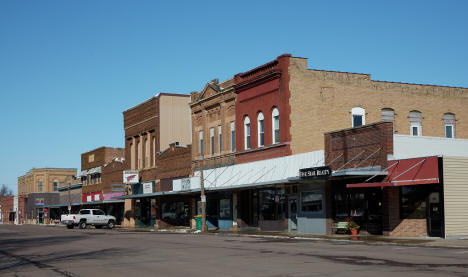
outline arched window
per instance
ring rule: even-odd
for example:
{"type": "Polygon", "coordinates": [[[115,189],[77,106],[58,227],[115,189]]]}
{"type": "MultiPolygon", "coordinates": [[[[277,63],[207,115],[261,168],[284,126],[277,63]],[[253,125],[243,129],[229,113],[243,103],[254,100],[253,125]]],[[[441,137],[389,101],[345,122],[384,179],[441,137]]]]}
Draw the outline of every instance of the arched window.
{"type": "Polygon", "coordinates": [[[257,121],[258,139],[258,147],[263,147],[264,145],[264,116],[262,112],[260,112],[257,117],[257,121]]]}
{"type": "Polygon", "coordinates": [[[445,137],[448,138],[455,138],[455,115],[451,113],[445,113],[443,117],[445,129],[445,137]]]}
{"type": "Polygon", "coordinates": [[[250,120],[248,116],[247,115],[244,119],[244,149],[246,149],[246,150],[251,148],[250,139],[250,120]]]}
{"type": "Polygon", "coordinates": [[[351,109],[352,119],[352,127],[358,127],[364,125],[365,125],[365,109],[364,109],[360,107],[354,107],[351,109]]]}
{"type": "Polygon", "coordinates": [[[381,120],[384,121],[394,121],[394,110],[390,108],[383,108],[381,111],[381,120]]]}
{"type": "Polygon", "coordinates": [[[272,143],[275,144],[279,143],[280,141],[280,125],[279,120],[280,120],[279,116],[279,112],[277,108],[275,106],[272,111],[272,143]]]}
{"type": "Polygon", "coordinates": [[[411,110],[409,115],[410,125],[410,134],[414,136],[422,136],[422,116],[421,112],[414,110],[412,112],[411,110]]]}

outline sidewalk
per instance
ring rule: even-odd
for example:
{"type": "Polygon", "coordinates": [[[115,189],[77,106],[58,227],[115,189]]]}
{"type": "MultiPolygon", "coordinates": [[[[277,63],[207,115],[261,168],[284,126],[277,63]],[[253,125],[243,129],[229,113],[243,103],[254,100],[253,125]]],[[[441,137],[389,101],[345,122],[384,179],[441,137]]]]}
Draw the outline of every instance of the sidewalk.
{"type": "Polygon", "coordinates": [[[463,248],[468,248],[468,238],[450,238],[446,239],[442,238],[426,237],[394,237],[371,235],[359,235],[355,236],[349,235],[332,235],[314,234],[300,233],[278,232],[256,231],[209,231],[206,233],[198,233],[188,228],[177,228],[159,229],[159,230],[148,227],[130,228],[122,228],[124,227],[115,229],[120,232],[143,232],[166,233],[182,233],[204,235],[237,236],[255,237],[269,239],[282,239],[305,240],[320,240],[334,242],[362,243],[373,244],[390,244],[406,246],[440,247],[463,248]]]}

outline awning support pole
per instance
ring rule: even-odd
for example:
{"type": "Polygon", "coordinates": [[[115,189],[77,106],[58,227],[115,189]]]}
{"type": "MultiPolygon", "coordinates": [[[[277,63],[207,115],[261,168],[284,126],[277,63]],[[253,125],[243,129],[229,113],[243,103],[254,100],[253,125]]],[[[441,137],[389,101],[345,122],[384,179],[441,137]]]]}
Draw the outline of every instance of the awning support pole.
{"type": "Polygon", "coordinates": [[[362,152],[352,158],[352,159],[347,162],[342,166],[333,172],[335,172],[341,170],[343,168],[348,164],[353,161],[365,152],[365,150],[362,151],[362,152]]]}
{"type": "Polygon", "coordinates": [[[358,163],[358,164],[353,167],[355,168],[361,164],[365,161],[369,159],[371,157],[377,153],[382,149],[380,148],[374,152],[366,158],[358,163]]]}

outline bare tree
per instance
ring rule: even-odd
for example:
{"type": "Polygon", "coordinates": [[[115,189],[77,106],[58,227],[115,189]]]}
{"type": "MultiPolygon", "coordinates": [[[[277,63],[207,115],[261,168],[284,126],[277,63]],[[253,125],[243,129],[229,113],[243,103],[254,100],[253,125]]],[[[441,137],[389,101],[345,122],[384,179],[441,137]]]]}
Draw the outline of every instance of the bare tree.
{"type": "Polygon", "coordinates": [[[0,196],[9,196],[13,195],[13,193],[11,189],[9,189],[7,185],[3,184],[0,187],[0,196]]]}

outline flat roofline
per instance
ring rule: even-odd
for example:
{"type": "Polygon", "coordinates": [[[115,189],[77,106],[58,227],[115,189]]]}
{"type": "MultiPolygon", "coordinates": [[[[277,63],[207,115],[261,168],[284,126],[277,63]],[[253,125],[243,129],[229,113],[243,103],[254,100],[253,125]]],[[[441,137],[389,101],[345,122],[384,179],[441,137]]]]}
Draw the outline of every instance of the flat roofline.
{"type": "Polygon", "coordinates": [[[138,107],[154,99],[154,98],[158,98],[161,96],[168,96],[185,97],[190,97],[190,94],[184,94],[172,93],[160,92],[146,100],[129,108],[128,109],[123,111],[122,113],[125,113],[131,110],[133,110],[138,107]]]}
{"type": "Polygon", "coordinates": [[[89,153],[103,148],[108,149],[121,149],[125,150],[125,148],[121,147],[112,147],[106,146],[103,146],[96,148],[92,150],[86,151],[88,152],[83,152],[81,155],[89,153]]]}

